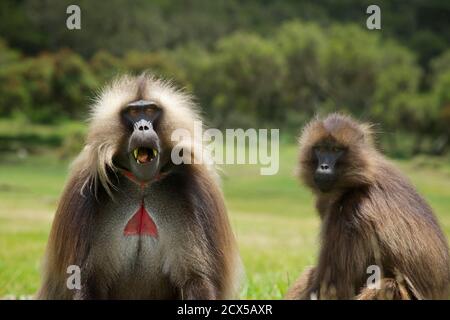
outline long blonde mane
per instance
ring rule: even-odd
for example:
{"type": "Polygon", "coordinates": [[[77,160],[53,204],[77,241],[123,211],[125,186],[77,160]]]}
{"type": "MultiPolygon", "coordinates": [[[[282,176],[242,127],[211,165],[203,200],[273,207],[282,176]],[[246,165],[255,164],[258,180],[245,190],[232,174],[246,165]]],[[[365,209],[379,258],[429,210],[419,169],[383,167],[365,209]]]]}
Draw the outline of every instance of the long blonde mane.
{"type": "MultiPolygon", "coordinates": [[[[124,75],[116,79],[109,85],[102,89],[91,108],[89,130],[84,148],[72,165],[73,174],[81,175],[84,181],[82,191],[86,188],[92,188],[96,190],[99,182],[111,196],[111,189],[115,187],[108,175],[108,170],[117,171],[112,159],[124,141],[125,133],[120,117],[120,112],[129,103],[138,99],[153,100],[163,111],[159,133],[163,145],[170,150],[175,144],[170,138],[174,129],[186,129],[193,140],[190,141],[190,152],[193,157],[203,151],[201,137],[194,137],[194,121],[201,121],[197,107],[193,100],[192,96],[174,86],[171,82],[160,79],[148,73],[137,76],[124,75]]],[[[215,174],[215,170],[209,166],[207,170],[215,174]]]]}

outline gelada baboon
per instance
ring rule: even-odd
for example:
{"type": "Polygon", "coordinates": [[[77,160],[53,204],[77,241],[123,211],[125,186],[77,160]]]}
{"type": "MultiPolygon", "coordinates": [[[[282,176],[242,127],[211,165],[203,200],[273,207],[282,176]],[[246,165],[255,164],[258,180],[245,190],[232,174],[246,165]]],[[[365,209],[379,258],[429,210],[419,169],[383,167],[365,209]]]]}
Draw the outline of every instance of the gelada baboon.
{"type": "MultiPolygon", "coordinates": [[[[122,77],[103,90],[93,108],[86,145],[73,164],[71,174],[58,206],[48,243],[42,284],[37,298],[46,299],[222,299],[235,297],[240,261],[216,174],[213,168],[205,164],[174,164],[170,155],[175,143],[170,140],[174,129],[183,129],[193,134],[194,121],[201,120],[191,98],[168,83],[145,74],[139,77],[122,77]],[[66,284],[68,277],[67,268],[72,265],[80,266],[81,289],[70,290],[66,284]]],[[[182,151],[195,158],[201,151],[201,141],[192,141],[182,151]]]]}
{"type": "Polygon", "coordinates": [[[316,204],[321,220],[321,246],[317,265],[305,271],[287,293],[288,299],[423,299],[441,299],[448,298],[450,268],[447,242],[430,207],[403,175],[375,149],[370,125],[358,123],[349,117],[337,114],[332,114],[323,119],[315,119],[305,127],[300,140],[299,174],[304,183],[313,190],[317,200],[316,204]],[[367,268],[372,265],[380,267],[380,281],[367,283],[368,278],[376,273],[367,268]]]}

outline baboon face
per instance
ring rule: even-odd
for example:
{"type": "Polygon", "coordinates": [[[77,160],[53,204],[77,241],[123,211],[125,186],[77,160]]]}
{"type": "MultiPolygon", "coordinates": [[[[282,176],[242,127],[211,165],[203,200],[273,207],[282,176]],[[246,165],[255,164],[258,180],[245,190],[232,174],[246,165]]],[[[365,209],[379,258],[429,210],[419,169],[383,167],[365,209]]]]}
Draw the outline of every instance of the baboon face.
{"type": "Polygon", "coordinates": [[[129,103],[121,113],[121,119],[127,131],[126,139],[115,159],[119,166],[129,171],[141,182],[147,182],[151,180],[158,174],[160,167],[160,156],[161,150],[160,139],[157,132],[157,124],[162,111],[154,102],[146,100],[140,100],[129,103]]]}
{"type": "Polygon", "coordinates": [[[300,175],[302,179],[312,190],[324,193],[337,191],[352,187],[361,186],[370,184],[373,178],[374,172],[371,164],[376,156],[376,151],[372,144],[371,130],[369,125],[357,123],[350,118],[339,114],[333,114],[323,119],[315,119],[306,126],[300,139],[300,151],[299,155],[300,175]]]}
{"type": "Polygon", "coordinates": [[[313,157],[315,157],[316,168],[314,174],[314,182],[319,190],[323,192],[327,192],[331,190],[339,178],[340,172],[340,160],[346,155],[346,149],[344,146],[340,145],[333,139],[321,140],[313,146],[313,157]]]}

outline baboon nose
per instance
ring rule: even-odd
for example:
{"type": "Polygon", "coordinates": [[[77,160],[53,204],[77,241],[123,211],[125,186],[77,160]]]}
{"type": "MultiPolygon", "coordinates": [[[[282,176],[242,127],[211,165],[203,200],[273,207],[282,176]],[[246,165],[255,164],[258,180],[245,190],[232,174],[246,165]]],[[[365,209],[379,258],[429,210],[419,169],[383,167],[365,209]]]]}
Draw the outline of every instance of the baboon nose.
{"type": "Polygon", "coordinates": [[[146,126],[140,126],[139,125],[138,130],[142,131],[146,131],[149,130],[149,127],[145,125],[146,126]]]}
{"type": "Polygon", "coordinates": [[[325,171],[329,170],[329,168],[328,164],[321,164],[320,167],[320,169],[325,171]]]}
{"type": "Polygon", "coordinates": [[[152,126],[151,122],[143,119],[134,124],[134,129],[135,131],[139,131],[144,132],[149,131],[153,129],[152,126]]]}

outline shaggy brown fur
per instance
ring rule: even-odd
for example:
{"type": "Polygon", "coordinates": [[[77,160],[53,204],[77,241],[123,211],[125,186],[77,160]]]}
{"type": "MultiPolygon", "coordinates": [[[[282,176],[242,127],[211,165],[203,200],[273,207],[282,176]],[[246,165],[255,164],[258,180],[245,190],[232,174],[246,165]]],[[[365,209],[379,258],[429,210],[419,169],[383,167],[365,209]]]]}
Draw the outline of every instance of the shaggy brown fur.
{"type": "MultiPolygon", "coordinates": [[[[240,261],[215,170],[205,164],[194,164],[170,165],[170,153],[174,145],[170,138],[173,130],[181,128],[193,133],[194,122],[200,119],[190,96],[176,89],[171,84],[145,74],[140,77],[121,77],[103,90],[93,107],[90,127],[85,147],[73,164],[70,176],[58,206],[48,243],[42,285],[37,296],[42,299],[150,298],[211,299],[225,299],[234,297],[238,288],[240,261]],[[163,197],[158,200],[152,213],[161,224],[168,226],[168,231],[160,229],[160,238],[153,242],[153,248],[157,249],[161,260],[154,265],[152,270],[146,269],[145,261],[137,250],[136,261],[123,261],[131,252],[117,252],[121,247],[114,248],[113,237],[105,248],[94,241],[103,226],[98,224],[99,219],[108,220],[107,213],[98,212],[107,206],[118,207],[118,215],[123,209],[123,214],[131,213],[140,202],[131,203],[129,208],[122,202],[115,202],[117,197],[124,199],[135,190],[132,183],[121,175],[113,160],[115,155],[124,145],[128,133],[121,122],[120,113],[127,104],[138,99],[154,100],[162,110],[162,117],[156,131],[162,142],[163,153],[168,164],[164,180],[152,183],[150,196],[161,193],[163,197]],[[81,266],[82,286],[81,292],[66,289],[67,275],[66,270],[69,265],[81,266]],[[127,267],[141,269],[141,278],[127,267]],[[174,206],[175,202],[180,211],[163,211],[174,206]],[[149,274],[162,274],[154,281],[149,274]],[[164,195],[166,189],[174,193],[164,195]],[[104,254],[107,258],[98,258],[104,254]]],[[[195,158],[196,152],[201,152],[202,141],[191,141],[191,156],[195,158]]],[[[106,232],[102,237],[112,237],[112,232],[106,232]]],[[[118,241],[127,241],[119,237],[118,241]]],[[[122,234],[123,228],[117,231],[122,234]]]]}
{"type": "Polygon", "coordinates": [[[358,123],[349,117],[337,114],[332,114],[323,119],[315,119],[305,127],[300,140],[299,175],[304,183],[312,189],[317,199],[316,206],[322,221],[321,234],[321,248],[317,266],[306,271],[292,287],[287,294],[287,299],[310,299],[312,294],[321,299],[410,299],[448,299],[450,278],[449,254],[447,242],[430,207],[403,175],[375,149],[369,125],[358,123]],[[314,183],[313,175],[317,166],[317,161],[312,151],[314,146],[324,140],[330,141],[347,151],[337,164],[338,180],[330,192],[321,192],[314,183]],[[366,271],[369,265],[378,265],[382,272],[381,288],[377,290],[366,288],[366,282],[369,275],[366,271]]]}

